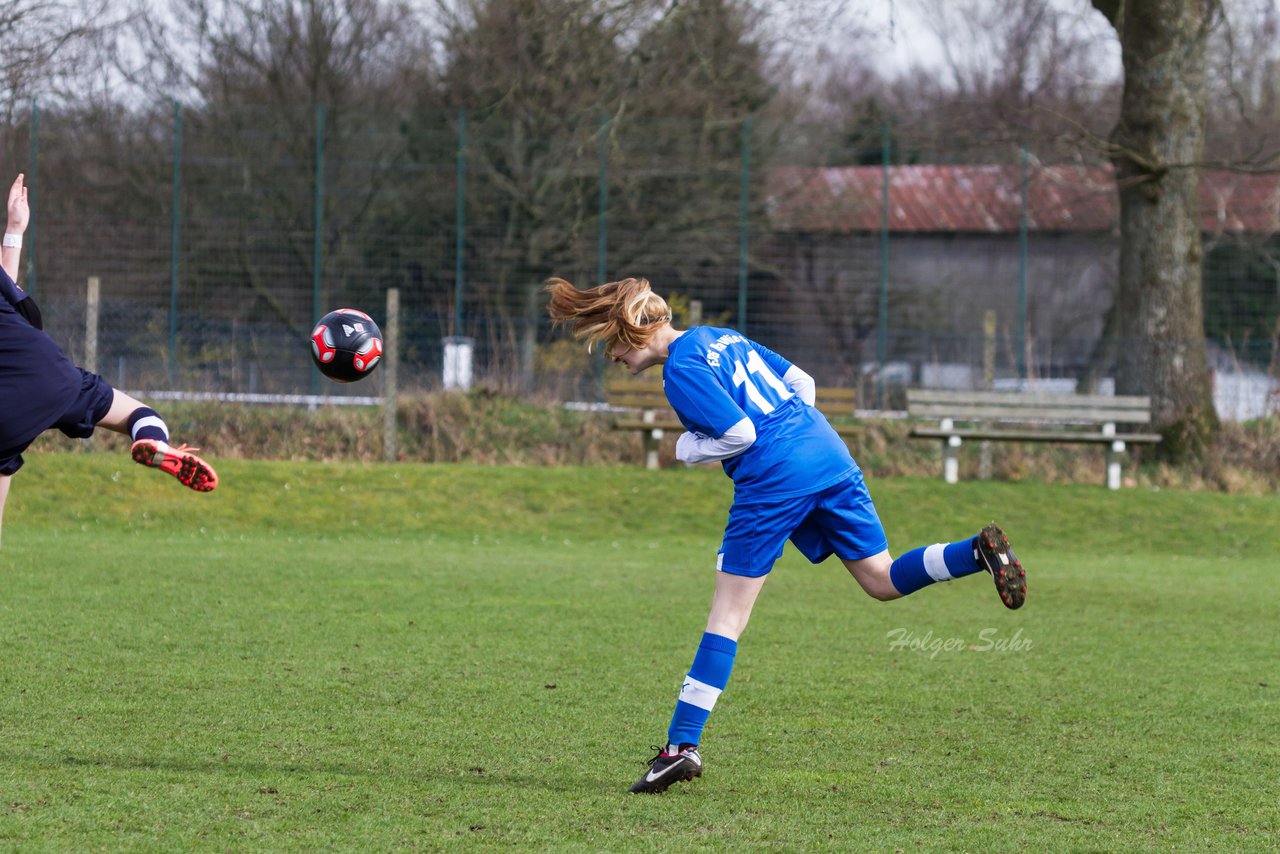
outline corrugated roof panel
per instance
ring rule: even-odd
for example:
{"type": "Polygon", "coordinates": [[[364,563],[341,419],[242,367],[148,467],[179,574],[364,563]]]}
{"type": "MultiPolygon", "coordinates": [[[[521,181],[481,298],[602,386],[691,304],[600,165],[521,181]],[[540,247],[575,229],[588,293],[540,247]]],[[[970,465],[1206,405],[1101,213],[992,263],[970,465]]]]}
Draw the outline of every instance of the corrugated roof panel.
{"type": "MultiPolygon", "coordinates": [[[[1021,169],[1016,166],[905,165],[889,168],[889,228],[895,232],[955,232],[998,233],[1017,232],[1022,214],[1021,169]]],[[[770,210],[776,224],[783,230],[838,233],[880,230],[884,172],[881,166],[814,169],[782,168],[771,175],[770,210]]],[[[1027,216],[1029,231],[1105,232],[1117,227],[1118,209],[1114,180],[1110,168],[1076,165],[1037,167],[1028,171],[1027,216]]],[[[1206,170],[1201,177],[1202,227],[1209,232],[1280,233],[1280,175],[1262,175],[1206,170]]]]}

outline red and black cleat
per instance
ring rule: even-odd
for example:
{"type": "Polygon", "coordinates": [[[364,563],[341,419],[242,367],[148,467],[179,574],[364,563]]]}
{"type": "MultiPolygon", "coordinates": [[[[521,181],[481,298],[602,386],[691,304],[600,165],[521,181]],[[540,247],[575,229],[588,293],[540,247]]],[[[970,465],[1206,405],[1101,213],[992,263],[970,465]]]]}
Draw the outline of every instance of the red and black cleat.
{"type": "Polygon", "coordinates": [[[991,574],[1002,602],[1008,609],[1016,609],[1022,607],[1027,594],[1026,572],[1011,548],[1007,537],[999,526],[993,523],[983,528],[975,540],[976,550],[983,568],[991,574]]]}
{"type": "Polygon", "coordinates": [[[163,471],[173,476],[184,485],[197,492],[210,492],[218,486],[218,478],[214,469],[205,461],[192,452],[198,449],[182,445],[175,447],[153,439],[140,439],[131,445],[131,457],[137,463],[163,471]]]}

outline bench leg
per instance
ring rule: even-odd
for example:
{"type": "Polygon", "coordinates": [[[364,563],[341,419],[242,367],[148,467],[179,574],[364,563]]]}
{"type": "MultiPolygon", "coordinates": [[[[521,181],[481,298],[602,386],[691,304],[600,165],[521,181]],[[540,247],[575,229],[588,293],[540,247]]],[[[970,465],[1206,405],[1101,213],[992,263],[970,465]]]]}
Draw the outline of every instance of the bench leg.
{"type": "Polygon", "coordinates": [[[664,433],[663,429],[658,428],[644,432],[644,445],[645,467],[649,469],[659,469],[659,446],[664,433]]]}
{"type": "Polygon", "coordinates": [[[954,484],[958,482],[958,452],[963,440],[958,436],[952,436],[946,439],[943,446],[943,475],[945,483],[954,484]]]}
{"type": "Polygon", "coordinates": [[[1124,441],[1117,440],[1113,442],[1107,455],[1106,474],[1106,487],[1111,490],[1119,490],[1122,484],[1121,471],[1121,465],[1126,445],[1124,441]]]}
{"type": "MultiPolygon", "coordinates": [[[[643,448],[646,469],[659,469],[659,460],[658,449],[664,432],[659,428],[653,428],[642,433],[643,448]]],[[[651,409],[643,411],[642,420],[648,423],[653,423],[656,419],[656,410],[651,409]]]]}

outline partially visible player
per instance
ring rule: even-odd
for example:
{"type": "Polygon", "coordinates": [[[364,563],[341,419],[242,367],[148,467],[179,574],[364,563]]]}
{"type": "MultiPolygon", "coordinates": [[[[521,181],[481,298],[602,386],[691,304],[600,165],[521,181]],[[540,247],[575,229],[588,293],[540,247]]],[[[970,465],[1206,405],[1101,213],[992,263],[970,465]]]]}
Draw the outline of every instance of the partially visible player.
{"type": "Polygon", "coordinates": [[[959,541],[914,548],[894,561],[888,552],[886,536],[860,470],[844,442],[814,405],[816,384],[807,373],[780,356],[731,329],[705,327],[675,330],[668,306],[645,279],[631,278],[580,291],[563,279],[549,280],[550,314],[555,322],[571,324],[576,337],[607,346],[607,355],[634,374],[662,364],[665,394],[686,430],[677,440],[676,457],[686,463],[720,462],[734,482],[734,498],[717,562],[716,585],[706,629],[679,694],[665,743],[630,792],[659,794],[675,783],[702,776],[703,762],[698,747],[704,725],[730,675],[738,644],[760,589],[788,539],[814,564],[836,554],[866,593],[878,600],[898,599],[933,583],[989,571],[1002,601],[1010,610],[1022,606],[1026,592],[1025,573],[1001,529],[993,524],[959,541]]]}
{"type": "Polygon", "coordinates": [[[167,472],[195,491],[212,491],[219,481],[213,468],[185,446],[170,447],[168,428],[156,412],[134,398],[112,388],[99,376],[75,366],[42,328],[42,316],[34,300],[16,284],[23,238],[30,214],[23,174],[19,174],[9,190],[7,226],[0,249],[0,356],[0,522],[12,475],[23,466],[22,452],[45,430],[56,428],[72,438],[86,438],[99,426],[132,437],[131,455],[135,462],[167,472]]]}

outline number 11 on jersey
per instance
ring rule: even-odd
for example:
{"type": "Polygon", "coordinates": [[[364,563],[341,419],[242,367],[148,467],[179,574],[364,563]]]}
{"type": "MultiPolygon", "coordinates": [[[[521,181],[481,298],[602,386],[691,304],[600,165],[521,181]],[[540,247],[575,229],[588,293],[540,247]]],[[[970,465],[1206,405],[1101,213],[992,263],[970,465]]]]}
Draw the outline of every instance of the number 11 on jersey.
{"type": "Polygon", "coordinates": [[[762,389],[750,375],[754,375],[761,380],[776,393],[778,404],[788,399],[794,395],[776,374],[763,360],[755,350],[750,350],[746,364],[736,362],[732,377],[735,387],[743,387],[747,396],[763,413],[768,414],[775,409],[777,404],[770,401],[766,394],[767,389],[762,389]]]}

